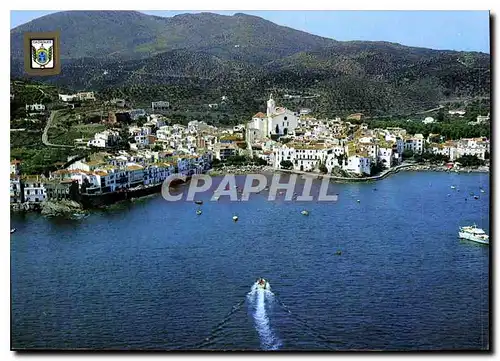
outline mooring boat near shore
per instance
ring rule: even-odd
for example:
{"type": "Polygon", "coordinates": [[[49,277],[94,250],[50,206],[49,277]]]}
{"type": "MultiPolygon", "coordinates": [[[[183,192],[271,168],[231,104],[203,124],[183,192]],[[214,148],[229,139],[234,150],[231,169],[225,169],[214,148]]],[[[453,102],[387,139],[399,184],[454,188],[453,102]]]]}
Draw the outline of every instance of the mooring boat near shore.
{"type": "Polygon", "coordinates": [[[484,244],[489,244],[489,236],[485,233],[483,229],[477,228],[475,224],[471,226],[468,226],[460,227],[459,233],[459,237],[462,239],[466,239],[472,241],[484,244]]]}

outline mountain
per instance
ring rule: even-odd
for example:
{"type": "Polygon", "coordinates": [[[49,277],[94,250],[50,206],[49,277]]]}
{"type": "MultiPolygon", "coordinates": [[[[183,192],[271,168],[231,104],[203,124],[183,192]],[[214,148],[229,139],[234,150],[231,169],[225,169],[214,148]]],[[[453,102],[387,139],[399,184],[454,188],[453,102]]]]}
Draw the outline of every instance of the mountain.
{"type": "Polygon", "coordinates": [[[128,59],[141,58],[176,49],[198,50],[207,51],[229,58],[252,58],[256,62],[270,60],[295,53],[331,45],[335,41],[278,25],[255,16],[238,13],[233,16],[227,16],[210,13],[190,14],[183,14],[168,18],[153,16],[134,11],[65,11],[44,16],[17,27],[11,31],[12,56],[16,58],[22,58],[23,32],[38,32],[59,30],[61,35],[61,58],[66,59],[75,59],[87,57],[98,58],[128,59]]]}
{"type": "Polygon", "coordinates": [[[476,97],[490,97],[490,55],[485,53],[448,51],[409,47],[394,43],[357,41],[341,42],[278,25],[258,17],[244,14],[229,16],[207,13],[178,15],[170,18],[157,17],[133,11],[66,11],[45,16],[11,30],[11,76],[20,78],[23,74],[22,53],[23,33],[29,31],[61,31],[62,72],[59,76],[35,79],[74,89],[93,89],[109,95],[124,95],[145,103],[156,97],[162,97],[181,104],[212,102],[223,93],[231,94],[239,99],[230,111],[247,116],[251,105],[259,104],[271,90],[278,95],[303,92],[320,95],[317,99],[285,104],[292,107],[307,106],[317,113],[340,114],[360,111],[372,115],[418,111],[435,107],[438,102],[453,99],[470,99],[476,97]]]}

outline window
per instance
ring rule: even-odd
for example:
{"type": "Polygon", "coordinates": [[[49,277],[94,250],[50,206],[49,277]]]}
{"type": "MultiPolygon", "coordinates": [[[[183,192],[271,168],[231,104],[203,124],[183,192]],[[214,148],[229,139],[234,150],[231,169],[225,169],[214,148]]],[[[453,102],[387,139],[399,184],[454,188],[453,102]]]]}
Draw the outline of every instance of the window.
{"type": "Polygon", "coordinates": [[[285,115],[284,120],[287,120],[287,116],[286,117],[285,115]]]}

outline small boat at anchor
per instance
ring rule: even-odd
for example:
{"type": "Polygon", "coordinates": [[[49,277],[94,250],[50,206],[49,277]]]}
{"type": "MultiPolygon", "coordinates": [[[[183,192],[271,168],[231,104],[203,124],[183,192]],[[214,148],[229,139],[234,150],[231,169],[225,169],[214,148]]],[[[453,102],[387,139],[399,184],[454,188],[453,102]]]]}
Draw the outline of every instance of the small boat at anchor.
{"type": "Polygon", "coordinates": [[[202,213],[202,212],[199,208],[196,212],[197,215],[201,215],[202,213]]]}
{"type": "Polygon", "coordinates": [[[307,216],[309,215],[309,212],[306,210],[302,210],[301,213],[302,215],[307,216]]]}
{"type": "Polygon", "coordinates": [[[449,187],[452,189],[453,189],[457,188],[454,186],[449,187]]]}
{"type": "Polygon", "coordinates": [[[257,283],[257,287],[264,290],[269,290],[270,288],[269,282],[263,278],[259,278],[256,283],[257,283]]]}
{"type": "Polygon", "coordinates": [[[16,228],[12,228],[10,231],[11,234],[15,232],[16,232],[16,228]]]}
{"type": "Polygon", "coordinates": [[[202,200],[198,200],[193,202],[198,205],[202,205],[203,203],[203,201],[202,200]]]}
{"type": "Polygon", "coordinates": [[[237,222],[238,220],[238,216],[234,215],[232,218],[234,222],[237,222]]]}
{"type": "Polygon", "coordinates": [[[481,193],[485,193],[484,189],[481,189],[480,191],[481,193]]]}

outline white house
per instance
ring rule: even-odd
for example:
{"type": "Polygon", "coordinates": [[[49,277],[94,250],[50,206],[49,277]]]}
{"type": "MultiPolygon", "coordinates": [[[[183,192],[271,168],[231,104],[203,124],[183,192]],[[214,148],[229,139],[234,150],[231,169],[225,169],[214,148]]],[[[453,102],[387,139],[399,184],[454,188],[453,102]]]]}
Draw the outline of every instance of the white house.
{"type": "Polygon", "coordinates": [[[10,162],[10,174],[13,175],[19,175],[20,171],[20,166],[21,162],[18,160],[14,160],[10,162]]]}
{"type": "Polygon", "coordinates": [[[365,157],[360,155],[355,155],[349,156],[347,160],[347,166],[344,167],[345,170],[359,175],[364,175],[362,174],[370,175],[371,173],[371,161],[369,157],[365,157]]]}
{"type": "Polygon", "coordinates": [[[151,103],[152,110],[155,111],[155,110],[164,111],[169,109],[170,105],[168,101],[157,101],[151,103]]]}
{"type": "Polygon", "coordinates": [[[448,114],[452,115],[456,115],[461,116],[465,115],[466,111],[464,110],[450,110],[449,109],[448,114]]]}
{"type": "Polygon", "coordinates": [[[120,138],[119,132],[110,130],[105,130],[105,131],[98,133],[94,134],[94,139],[90,140],[87,144],[88,146],[101,147],[109,147],[114,145],[120,138]]]}
{"type": "Polygon", "coordinates": [[[36,176],[37,177],[31,177],[24,179],[24,202],[39,203],[45,201],[47,197],[46,192],[43,181],[40,177],[36,176]]]}
{"type": "Polygon", "coordinates": [[[44,104],[40,104],[36,103],[34,104],[26,104],[25,109],[26,107],[26,111],[45,111],[46,108],[44,104]]]}

